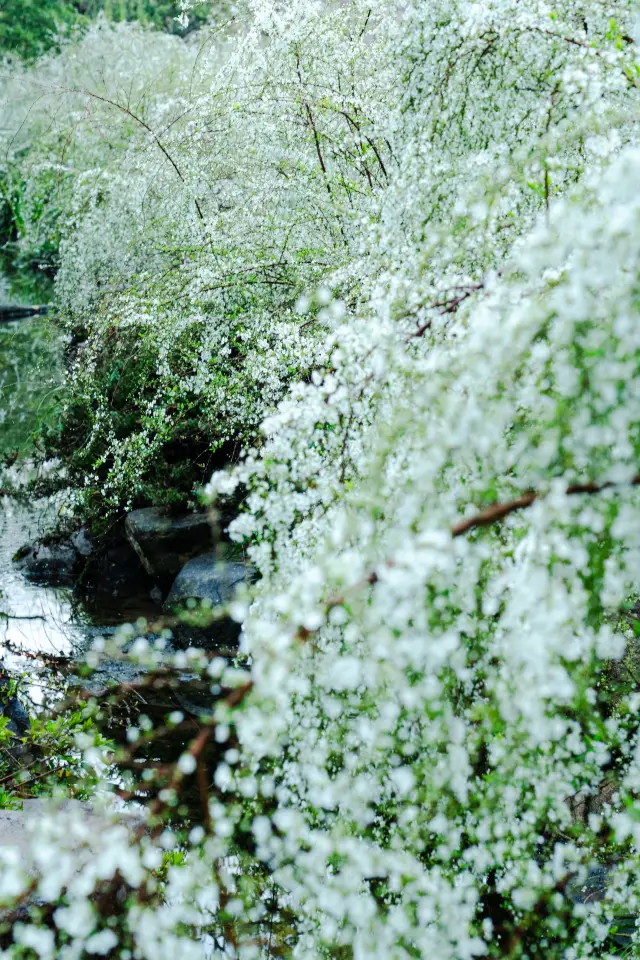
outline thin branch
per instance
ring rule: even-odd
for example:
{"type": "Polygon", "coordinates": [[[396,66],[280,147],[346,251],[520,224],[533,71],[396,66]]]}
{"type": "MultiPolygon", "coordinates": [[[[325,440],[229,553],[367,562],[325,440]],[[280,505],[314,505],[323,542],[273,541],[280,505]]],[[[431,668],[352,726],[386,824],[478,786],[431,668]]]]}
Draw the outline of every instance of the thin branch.
{"type": "MultiPolygon", "coordinates": [[[[303,95],[302,104],[304,106],[308,122],[313,134],[314,141],[320,167],[324,178],[325,184],[331,203],[333,203],[333,196],[327,170],[321,148],[319,135],[311,109],[304,95],[304,84],[301,70],[300,59],[298,55],[296,65],[297,73],[299,80],[301,90],[303,95]]],[[[347,243],[342,224],[339,219],[340,230],[345,244],[347,243]]]]}
{"type": "MultiPolygon", "coordinates": [[[[533,31],[565,42],[572,45],[584,48],[598,58],[602,58],[602,52],[587,41],[576,38],[569,35],[559,34],[549,29],[537,26],[533,26],[526,28],[533,31]]],[[[620,71],[631,85],[637,88],[638,84],[635,78],[629,75],[623,67],[620,71]]],[[[633,42],[632,38],[622,37],[627,41],[633,42]]]]}
{"type": "MultiPolygon", "coordinates": [[[[198,761],[204,750],[211,736],[211,727],[205,726],[200,731],[198,735],[191,743],[186,753],[194,758],[197,767],[198,761]]],[[[173,769],[173,774],[169,783],[165,789],[176,794],[186,775],[180,769],[177,763],[173,769]]],[[[156,817],[168,806],[167,802],[157,797],[149,807],[149,813],[151,817],[156,817]]],[[[142,824],[137,831],[138,838],[147,833],[147,824],[142,824]]],[[[162,828],[156,827],[151,830],[152,835],[156,834],[162,828]]]]}
{"type": "Polygon", "coordinates": [[[530,492],[508,502],[495,504],[481,512],[452,526],[451,531],[453,537],[458,537],[472,529],[478,527],[488,526],[502,519],[511,513],[529,506],[538,498],[537,494],[530,492]]]}
{"type": "MultiPolygon", "coordinates": [[[[79,93],[112,106],[121,111],[143,127],[152,137],[163,154],[175,171],[181,182],[186,184],[186,180],[177,164],[162,142],[159,137],[146,121],[133,112],[127,107],[109,98],[91,91],[80,89],[72,89],[67,91],[70,93],[79,93]]],[[[200,220],[204,222],[204,216],[198,200],[194,197],[194,201],[200,220]]]]}
{"type": "Polygon", "coordinates": [[[5,611],[0,610],[0,619],[12,620],[21,621],[33,621],[37,620],[44,621],[45,617],[41,615],[29,615],[31,616],[23,615],[25,616],[11,614],[5,611]]]}
{"type": "Polygon", "coordinates": [[[359,39],[361,39],[365,32],[367,28],[372,12],[372,8],[369,8],[365,20],[364,24],[359,35],[359,39]]]}
{"type": "MultiPolygon", "coordinates": [[[[474,293],[484,288],[484,283],[475,283],[477,284],[463,285],[453,288],[462,291],[456,296],[430,304],[429,309],[439,310],[439,315],[442,316],[456,312],[462,303],[474,293]]],[[[407,343],[416,338],[422,337],[432,325],[434,317],[431,316],[413,332],[408,335],[405,339],[407,343]]],[[[423,305],[419,304],[417,310],[423,305]]]]}
{"type": "MultiPolygon", "coordinates": [[[[495,504],[476,514],[451,526],[452,537],[456,538],[475,528],[490,526],[512,513],[527,507],[537,500],[544,498],[544,494],[529,491],[511,501],[495,504]]],[[[565,495],[596,494],[606,489],[622,486],[640,486],[640,472],[624,485],[610,481],[600,484],[594,482],[570,484],[565,491],[565,495]]],[[[369,586],[374,586],[380,578],[374,570],[364,578],[348,588],[349,592],[357,593],[369,586]]],[[[299,626],[294,637],[302,643],[308,642],[317,634],[318,630],[299,626]]],[[[335,607],[344,605],[347,599],[347,594],[336,594],[326,602],[325,615],[335,607]]],[[[383,565],[390,568],[394,565],[392,560],[383,565]]]]}
{"type": "MultiPolygon", "coordinates": [[[[457,537],[475,528],[489,526],[503,519],[510,514],[529,506],[537,500],[542,499],[545,495],[530,491],[510,501],[495,504],[472,516],[453,525],[451,531],[453,537],[457,537]]],[[[621,484],[610,481],[600,484],[593,483],[577,484],[570,485],[565,491],[565,495],[590,494],[596,494],[606,489],[621,486],[640,486],[640,472],[626,483],[621,484]]]]}
{"type": "Polygon", "coordinates": [[[548,215],[550,207],[550,178],[548,166],[545,166],[544,177],[544,189],[545,207],[547,215],[548,215]]]}
{"type": "Polygon", "coordinates": [[[204,826],[206,833],[210,833],[212,828],[209,803],[209,790],[207,768],[203,753],[201,752],[196,758],[196,777],[201,804],[204,826]]]}

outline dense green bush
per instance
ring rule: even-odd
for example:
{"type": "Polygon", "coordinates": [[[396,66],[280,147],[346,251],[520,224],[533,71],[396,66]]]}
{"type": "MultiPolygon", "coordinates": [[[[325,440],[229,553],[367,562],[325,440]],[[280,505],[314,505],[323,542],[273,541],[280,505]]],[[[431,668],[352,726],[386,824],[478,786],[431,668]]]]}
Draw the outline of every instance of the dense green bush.
{"type": "MultiPolygon", "coordinates": [[[[0,56],[17,57],[26,61],[32,61],[50,49],[58,49],[65,36],[86,29],[91,19],[103,14],[111,21],[136,21],[175,33],[184,33],[184,28],[176,21],[180,11],[179,0],[4,0],[0,12],[0,56]]],[[[204,23],[211,9],[200,6],[193,11],[188,29],[195,29],[204,23]]],[[[212,5],[214,15],[227,15],[229,10],[225,0],[212,5]]]]}
{"type": "Polygon", "coordinates": [[[57,43],[57,39],[61,30],[79,25],[79,10],[77,5],[63,0],[4,0],[0,13],[0,55],[19,57],[26,60],[32,60],[57,43]]]}

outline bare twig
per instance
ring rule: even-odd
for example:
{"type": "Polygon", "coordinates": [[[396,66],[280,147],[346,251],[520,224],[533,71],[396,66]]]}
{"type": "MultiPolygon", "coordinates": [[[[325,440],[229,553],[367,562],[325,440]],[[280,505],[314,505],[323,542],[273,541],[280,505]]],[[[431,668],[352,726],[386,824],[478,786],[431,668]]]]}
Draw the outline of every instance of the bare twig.
{"type": "MultiPolygon", "coordinates": [[[[92,99],[100,101],[112,106],[119,110],[139,124],[151,135],[160,150],[171,165],[182,183],[186,184],[186,180],[176,162],[155,132],[145,120],[136,114],[127,107],[107,97],[85,89],[71,89],[66,92],[73,93],[78,93],[87,96],[92,99]]],[[[198,200],[194,197],[194,203],[199,216],[200,220],[204,222],[204,216],[198,200]]]]}
{"type": "MultiPolygon", "coordinates": [[[[474,284],[462,285],[453,288],[460,292],[456,295],[433,303],[429,305],[429,309],[438,310],[440,316],[455,313],[463,302],[469,298],[474,293],[484,288],[484,282],[474,284]]],[[[430,316],[427,320],[417,327],[418,328],[405,338],[405,342],[409,342],[414,339],[422,337],[427,330],[431,327],[434,317],[430,316]]],[[[419,304],[417,310],[423,305],[419,304]]]]}
{"type": "Polygon", "coordinates": [[[45,617],[41,615],[19,615],[11,614],[5,611],[0,611],[0,619],[23,621],[45,620],[45,617]]]}

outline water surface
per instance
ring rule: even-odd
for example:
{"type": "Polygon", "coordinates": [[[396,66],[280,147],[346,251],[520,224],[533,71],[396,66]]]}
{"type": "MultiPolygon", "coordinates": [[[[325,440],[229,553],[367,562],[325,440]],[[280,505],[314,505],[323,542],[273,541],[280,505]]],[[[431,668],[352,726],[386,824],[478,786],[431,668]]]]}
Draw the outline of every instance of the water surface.
{"type": "MultiPolygon", "coordinates": [[[[0,646],[0,655],[8,665],[16,659],[11,654],[13,648],[56,655],[67,655],[87,643],[87,623],[68,588],[41,585],[27,579],[13,562],[14,554],[25,544],[35,541],[54,524],[60,503],[49,497],[32,502],[6,494],[33,472],[29,461],[35,450],[37,435],[42,423],[53,414],[62,389],[63,371],[62,357],[63,339],[53,323],[45,317],[37,316],[0,324],[0,646]]],[[[0,303],[20,303],[19,299],[12,296],[7,282],[0,276],[0,303]]]]}

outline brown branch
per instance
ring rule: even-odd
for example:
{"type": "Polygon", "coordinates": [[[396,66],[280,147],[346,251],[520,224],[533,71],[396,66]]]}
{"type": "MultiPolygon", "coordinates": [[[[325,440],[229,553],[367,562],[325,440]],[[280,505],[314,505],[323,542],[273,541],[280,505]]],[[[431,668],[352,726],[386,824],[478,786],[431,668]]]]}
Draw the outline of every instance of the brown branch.
{"type": "MultiPolygon", "coordinates": [[[[513,500],[495,504],[476,514],[451,526],[452,537],[456,538],[475,528],[490,526],[512,513],[527,507],[545,496],[533,491],[528,491],[513,500]]],[[[610,481],[599,484],[592,482],[570,484],[565,491],[565,495],[596,494],[606,489],[622,486],[640,486],[640,473],[634,476],[629,482],[621,484],[610,481]]],[[[348,589],[357,593],[369,586],[374,586],[379,580],[378,574],[374,571],[348,589]]],[[[319,631],[300,626],[295,633],[295,639],[304,643],[309,642],[319,631]]],[[[347,600],[346,594],[337,594],[330,598],[325,604],[325,616],[335,607],[344,605],[347,600]]],[[[383,566],[390,567],[394,566],[390,560],[383,566]]]]}
{"type": "Polygon", "coordinates": [[[550,205],[550,178],[548,166],[545,166],[544,177],[544,188],[545,208],[548,216],[550,205]]]}
{"type": "MultiPolygon", "coordinates": [[[[337,112],[345,118],[349,126],[354,128],[360,138],[359,144],[362,152],[364,155],[364,148],[363,139],[367,142],[373,151],[384,176],[388,181],[388,176],[386,168],[374,141],[368,136],[362,132],[360,123],[343,109],[338,108],[337,112]]],[[[368,176],[368,168],[367,173],[368,176]]]]}
{"type": "MultiPolygon", "coordinates": [[[[439,315],[442,316],[456,312],[462,303],[474,293],[484,288],[484,282],[474,284],[464,285],[454,288],[461,291],[458,295],[447,299],[435,302],[429,305],[429,309],[434,309],[439,310],[439,315]]],[[[434,317],[432,315],[414,331],[405,338],[405,342],[409,342],[413,339],[422,337],[427,330],[431,327],[434,317]]],[[[419,304],[417,310],[423,305],[419,304]]]]}
{"type": "MultiPolygon", "coordinates": [[[[475,528],[489,526],[501,520],[510,514],[527,507],[544,496],[533,491],[529,491],[510,501],[495,504],[472,516],[453,525],[451,531],[453,538],[457,537],[475,528]]],[[[580,484],[576,483],[567,487],[565,494],[569,496],[580,494],[595,494],[609,488],[628,485],[633,486],[640,486],[640,474],[636,474],[627,484],[620,484],[609,481],[599,484],[592,482],[580,484]]]]}
{"type": "Polygon", "coordinates": [[[371,147],[377,159],[378,163],[385,178],[387,180],[389,179],[387,171],[379,152],[373,140],[366,135],[365,134],[365,138],[371,147]]]}
{"type": "MultiPolygon", "coordinates": [[[[321,150],[318,132],[315,123],[310,107],[307,101],[303,97],[302,104],[305,109],[309,125],[312,131],[317,154],[320,166],[325,179],[326,187],[331,197],[331,190],[327,178],[327,170],[321,150]]],[[[302,76],[299,55],[297,59],[296,67],[301,89],[304,91],[304,85],[302,76]]]]}
{"type": "MultiPolygon", "coordinates": [[[[303,93],[302,104],[304,106],[308,122],[313,134],[316,151],[319,163],[324,179],[325,185],[330,200],[333,205],[333,195],[327,171],[320,144],[320,138],[310,106],[304,96],[304,85],[299,56],[297,56],[296,67],[301,89],[303,93]]],[[[338,217],[341,234],[346,245],[347,241],[342,224],[338,217]]]]}
{"type": "Polygon", "coordinates": [[[536,493],[530,492],[508,502],[495,504],[475,515],[452,526],[451,531],[454,538],[463,534],[476,527],[488,526],[502,519],[511,513],[531,505],[538,497],[536,493]]]}
{"type": "MultiPolygon", "coordinates": [[[[543,34],[558,40],[561,40],[571,45],[584,48],[598,58],[602,58],[602,52],[587,41],[576,38],[569,35],[559,34],[549,29],[537,26],[532,26],[528,28],[524,28],[522,32],[526,32],[527,29],[543,34]]],[[[624,68],[620,71],[631,85],[637,88],[638,84],[634,77],[630,76],[624,68]]],[[[632,38],[623,37],[624,40],[634,42],[632,38]]]]}
{"type": "MultiPolygon", "coordinates": [[[[320,145],[319,137],[313,116],[309,105],[305,100],[304,105],[313,135],[317,154],[320,166],[326,179],[327,176],[327,171],[323,157],[320,145]]],[[[327,189],[330,195],[331,193],[329,184],[327,183],[327,189]]]]}
{"type": "MultiPolygon", "coordinates": [[[[134,113],[127,107],[105,96],[83,89],[68,89],[67,93],[78,93],[84,95],[112,106],[119,110],[139,124],[150,134],[163,154],[175,171],[181,182],[186,184],[185,179],[179,167],[158,136],[146,121],[134,113]]],[[[204,222],[204,216],[198,200],[194,196],[194,202],[200,219],[204,222]]]]}
{"type": "Polygon", "coordinates": [[[338,113],[342,115],[346,120],[350,132],[352,132],[352,126],[358,138],[357,143],[359,147],[364,170],[369,184],[369,188],[373,190],[374,186],[372,177],[368,167],[364,159],[366,156],[366,151],[364,147],[362,135],[360,126],[357,121],[353,120],[344,110],[338,110],[338,113]]]}
{"type": "Polygon", "coordinates": [[[209,790],[207,768],[203,753],[201,752],[196,758],[196,777],[202,810],[204,828],[206,833],[210,833],[212,825],[211,820],[209,802],[209,790]]]}
{"type": "MultiPolygon", "coordinates": [[[[209,789],[206,768],[204,761],[204,753],[216,724],[212,719],[203,723],[199,733],[191,742],[186,752],[196,760],[196,779],[202,804],[205,829],[209,832],[211,828],[211,823],[209,809],[209,789]]],[[[223,698],[229,708],[238,707],[252,690],[254,685],[252,681],[247,682],[233,689],[223,698]]],[[[173,774],[165,789],[177,793],[186,775],[181,771],[176,763],[173,767],[173,774]]],[[[169,805],[157,796],[149,808],[150,817],[158,817],[169,805]]],[[[153,836],[159,832],[162,825],[156,825],[151,831],[153,836]]],[[[139,837],[146,831],[146,824],[137,829],[139,837]]]]}
{"type": "MultiPolygon", "coordinates": [[[[186,753],[192,756],[196,762],[196,770],[200,758],[205,749],[213,731],[210,725],[202,728],[198,735],[191,743],[186,753]]],[[[176,794],[185,776],[176,763],[173,769],[173,774],[170,781],[165,789],[176,794]]],[[[149,817],[158,817],[166,808],[169,804],[157,796],[149,808],[149,817]]],[[[146,832],[147,828],[145,823],[139,827],[137,832],[140,837],[146,832]]],[[[157,825],[151,829],[152,836],[161,831],[161,825],[157,825]]]]}
{"type": "Polygon", "coordinates": [[[248,681],[248,682],[235,688],[224,698],[227,705],[232,708],[240,705],[253,689],[253,681],[248,681]]]}
{"type": "Polygon", "coordinates": [[[307,320],[300,325],[298,329],[300,330],[304,329],[309,326],[313,323],[317,321],[318,317],[316,315],[307,320]]]}

